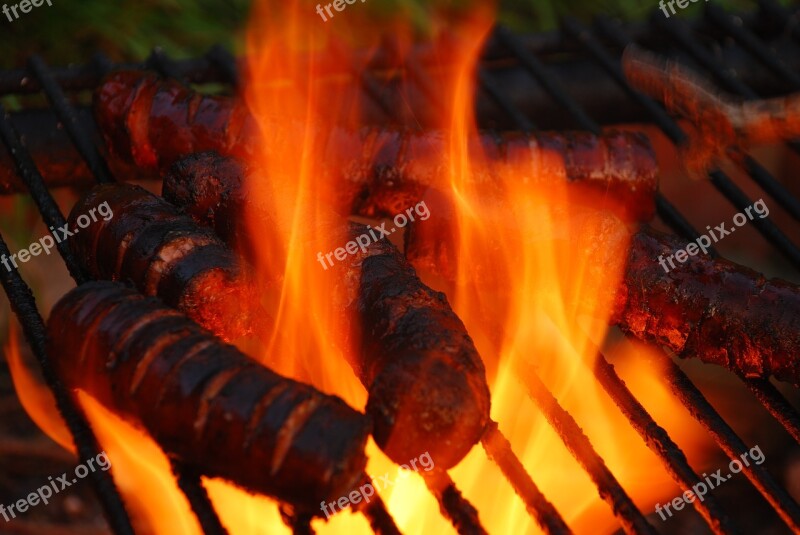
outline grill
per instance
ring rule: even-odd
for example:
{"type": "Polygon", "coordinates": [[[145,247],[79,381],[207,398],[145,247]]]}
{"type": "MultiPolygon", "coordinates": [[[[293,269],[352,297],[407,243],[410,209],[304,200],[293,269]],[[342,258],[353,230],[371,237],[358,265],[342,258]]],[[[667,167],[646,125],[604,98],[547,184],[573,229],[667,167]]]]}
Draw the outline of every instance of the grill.
{"type": "MultiPolygon", "coordinates": [[[[741,18],[727,14],[710,2],[702,18],[690,23],[674,16],[668,19],[657,10],[647,23],[626,26],[599,16],[590,26],[570,18],[564,19],[559,33],[518,36],[498,26],[486,47],[478,75],[480,91],[475,107],[482,126],[532,131],[542,128],[578,128],[599,134],[603,124],[637,121],[654,125],[676,146],[686,141],[686,132],[659,105],[629,86],[618,62],[623,48],[633,42],[710,74],[723,89],[747,99],[800,91],[800,55],[796,54],[800,33],[796,23],[800,10],[788,11],[769,0],[761,0],[756,11],[741,18]]],[[[50,69],[41,58],[31,57],[25,69],[0,72],[0,96],[45,93],[50,108],[8,113],[0,106],[0,136],[8,154],[1,155],[0,186],[9,192],[27,190],[48,226],[61,227],[65,222],[47,187],[138,178],[132,168],[109,169],[88,109],[71,103],[67,94],[94,89],[106,71],[120,67],[149,68],[191,83],[221,83],[235,88],[238,81],[237,61],[218,46],[200,58],[176,61],[156,49],[143,65],[115,65],[100,54],[84,65],[50,69]]],[[[535,374],[528,385],[533,400],[593,482],[627,533],[656,533],[654,529],[617,480],[576,422],[535,374]]],[[[408,123],[412,109],[414,122],[424,126],[437,103],[430,88],[436,79],[427,70],[426,48],[419,46],[404,67],[416,90],[401,96],[386,70],[390,54],[373,57],[369,74],[358,76],[366,98],[365,115],[373,124],[408,123]]],[[[72,435],[81,459],[94,457],[100,450],[89,424],[54,371],[45,352],[44,325],[29,287],[16,271],[0,270],[0,280],[72,435]]],[[[633,395],[604,355],[599,354],[593,374],[681,489],[703,482],[680,448],[633,395]]],[[[668,353],[660,352],[667,385],[731,460],[749,448],[668,353]]],[[[485,448],[515,486],[533,517],[547,533],[568,533],[566,523],[525,471],[494,424],[483,438],[485,448]]],[[[791,532],[800,532],[800,507],[764,467],[750,464],[741,470],[791,532]]],[[[752,394],[796,442],[800,443],[800,415],[770,381],[740,378],[752,394]]],[[[173,470],[205,533],[225,533],[194,468],[174,463],[173,470]]],[[[800,220],[800,201],[749,154],[739,164],[758,188],[796,221],[800,220]]],[[[135,533],[109,473],[94,470],[89,476],[114,533],[135,533]]],[[[484,533],[473,507],[461,497],[452,482],[445,482],[437,497],[459,533],[484,533]]],[[[754,228],[796,272],[800,269],[800,249],[771,218],[753,219],[754,228]]],[[[656,210],[661,222],[688,242],[700,236],[689,220],[665,195],[659,193],[656,210]]],[[[741,532],[712,495],[692,504],[713,533],[741,532]]],[[[709,174],[710,185],[740,212],[754,202],[726,173],[716,169],[709,174]]],[[[369,514],[376,533],[393,533],[396,529],[388,511],[378,508],[369,514]]],[[[89,279],[63,242],[58,249],[73,279],[79,284],[89,279]]],[[[297,533],[310,533],[309,519],[287,516],[286,522],[297,533]]],[[[0,236],[0,254],[11,254],[0,236]]],[[[790,149],[798,152],[798,144],[788,143],[790,149]]]]}

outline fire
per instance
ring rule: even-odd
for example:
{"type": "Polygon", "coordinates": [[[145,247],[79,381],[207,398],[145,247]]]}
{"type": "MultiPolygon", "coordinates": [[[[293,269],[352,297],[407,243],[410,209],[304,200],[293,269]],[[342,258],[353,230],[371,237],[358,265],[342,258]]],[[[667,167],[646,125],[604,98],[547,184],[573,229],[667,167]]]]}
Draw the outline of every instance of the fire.
{"type": "MultiPolygon", "coordinates": [[[[452,230],[457,282],[442,287],[475,341],[486,365],[492,397],[492,415],[538,486],[577,532],[612,532],[617,525],[609,507],[599,499],[596,488],[531,401],[525,379],[535,372],[583,429],[618,480],[644,511],[678,489],[591,374],[598,347],[606,340],[614,290],[621,278],[629,231],[625,224],[598,204],[598,200],[571,187],[560,173],[558,155],[543,154],[548,176],[534,184],[523,179],[529,172],[481,153],[473,142],[477,129],[472,109],[476,62],[495,16],[482,5],[453,23],[432,25],[443,34],[454,34],[459,46],[443,46],[452,39],[433,40],[446,80],[439,89],[439,101],[447,103],[437,125],[447,133],[447,153],[430,155],[422,164],[444,170],[436,198],[452,209],[452,220],[432,207],[428,225],[448,226],[452,230]],[[488,183],[474,177],[494,177],[488,183]]],[[[248,64],[244,95],[264,143],[249,163],[260,178],[249,185],[251,197],[272,216],[268,223],[249,213],[249,224],[259,238],[256,269],[263,280],[263,301],[277,321],[271,338],[252,355],[279,373],[310,383],[325,392],[338,395],[358,410],[364,410],[367,393],[345,361],[350,347],[341,310],[330,300],[336,280],[317,261],[317,253],[345,240],[340,234],[344,220],[334,216],[338,193],[328,171],[338,163],[324,141],[333,128],[356,129],[363,126],[358,74],[366,62],[355,50],[374,50],[387,26],[404,53],[410,48],[410,25],[399,22],[380,24],[369,21],[366,9],[351,9],[326,22],[306,2],[255,2],[246,37],[248,64]],[[333,72],[355,72],[351,79],[328,85],[333,72]]],[[[80,392],[79,399],[113,465],[113,474],[144,534],[200,533],[199,527],[175,481],[166,456],[150,438],[80,392]]],[[[460,490],[479,510],[481,521],[490,533],[536,533],[538,528],[513,490],[479,445],[451,473],[460,490]]],[[[621,341],[606,348],[628,386],[690,456],[702,449],[697,425],[662,384],[660,371],[640,358],[650,348],[621,341]]],[[[395,485],[379,491],[401,530],[406,533],[453,532],[419,476],[401,472],[370,441],[368,475],[387,476],[395,485]]],[[[203,481],[222,520],[232,534],[289,533],[273,500],[248,494],[222,480],[203,481]]],[[[13,333],[7,353],[20,397],[37,424],[68,449],[73,447],[47,393],[23,365],[13,333]]],[[[347,512],[312,523],[320,534],[371,532],[363,515],[347,512]]],[[[421,273],[427,280],[438,281],[434,273],[421,273]]]]}

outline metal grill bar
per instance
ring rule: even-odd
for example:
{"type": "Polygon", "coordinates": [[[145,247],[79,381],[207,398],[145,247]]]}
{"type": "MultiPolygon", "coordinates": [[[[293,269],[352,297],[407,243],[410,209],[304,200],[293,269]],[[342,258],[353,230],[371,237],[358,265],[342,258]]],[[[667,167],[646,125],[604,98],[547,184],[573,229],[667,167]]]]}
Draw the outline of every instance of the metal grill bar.
{"type": "MultiPolygon", "coordinates": [[[[0,136],[9,149],[16,164],[18,172],[25,182],[46,223],[52,228],[66,228],[65,220],[26,149],[22,145],[4,109],[0,106],[0,136]]],[[[42,60],[34,56],[31,60],[31,67],[59,116],[67,125],[68,133],[91,169],[98,181],[104,180],[111,181],[111,175],[105,162],[78,123],[74,112],[42,60]]],[[[205,532],[214,535],[224,535],[225,531],[218,518],[198,477],[188,474],[177,477],[179,486],[186,496],[197,516],[205,532]]],[[[70,251],[66,240],[57,243],[58,249],[76,283],[81,284],[89,279],[70,251]]],[[[183,467],[175,464],[174,469],[179,472],[183,467]]],[[[117,494],[117,500],[121,500],[117,494]]]]}
{"type": "MultiPolygon", "coordinates": [[[[591,54],[615,81],[641,104],[646,105],[656,125],[678,146],[687,142],[687,136],[674,120],[670,117],[651,99],[630,87],[618,62],[615,62],[598,41],[580,23],[573,19],[564,19],[563,28],[567,34],[581,43],[586,51],[591,54]],[[658,109],[658,113],[653,112],[658,109]]],[[[796,268],[800,270],[800,249],[768,218],[754,219],[752,223],[762,236],[775,246],[796,268]]],[[[738,210],[742,211],[753,203],[723,171],[715,170],[709,173],[711,182],[738,210]]],[[[596,23],[599,32],[618,47],[623,48],[632,42],[624,34],[620,28],[614,28],[607,19],[597,18],[596,23]]]]}
{"type": "MultiPolygon", "coordinates": [[[[45,222],[54,233],[58,233],[58,229],[67,228],[67,224],[62,214],[45,185],[43,179],[27,151],[23,146],[4,108],[0,103],[0,137],[8,150],[14,161],[18,173],[26,185],[45,222]]],[[[79,284],[86,282],[88,278],[70,250],[66,240],[62,240],[57,243],[57,248],[63,259],[72,278],[79,284]]]]}
{"type": "MultiPolygon", "coordinates": [[[[662,360],[665,367],[667,378],[673,391],[689,410],[694,418],[704,426],[731,460],[738,459],[741,454],[748,449],[745,444],[709,403],[703,395],[666,353],[661,352],[662,360]]],[[[782,487],[778,485],[763,466],[751,464],[743,467],[742,471],[755,487],[773,507],[784,522],[795,532],[800,531],[800,508],[782,487]]]]}
{"type": "MultiPolygon", "coordinates": [[[[617,374],[614,367],[599,353],[595,361],[595,376],[651,450],[658,456],[671,476],[681,488],[690,489],[702,480],[691,467],[682,450],[670,437],[666,430],[660,427],[636,398],[617,374]]],[[[729,518],[721,509],[715,498],[707,494],[704,501],[694,500],[693,505],[715,534],[737,533],[729,518]]]]}
{"type": "Polygon", "coordinates": [[[386,508],[385,504],[378,494],[376,494],[368,504],[362,506],[361,510],[368,520],[373,531],[378,535],[401,535],[399,530],[396,525],[393,518],[386,508]]]}
{"type": "MultiPolygon", "coordinates": [[[[723,450],[734,460],[745,449],[745,445],[677,366],[666,354],[664,359],[669,361],[671,383],[676,386],[674,390],[696,419],[707,428],[723,450]]],[[[797,513],[800,509],[783,490],[776,484],[765,470],[755,470],[751,467],[746,467],[745,473],[754,485],[776,509],[783,520],[796,529],[797,513]]],[[[637,94],[628,85],[620,69],[587,31],[583,30],[577,22],[570,21],[570,27],[567,31],[586,45],[587,49],[593,50],[595,57],[603,57],[603,66],[612,68],[607,70],[631,92],[637,94]]],[[[598,20],[598,26],[604,35],[610,39],[619,41],[623,39],[618,30],[612,32],[607,21],[598,20]]],[[[765,399],[768,395],[775,401],[774,393],[764,390],[765,399]]],[[[670,126],[675,123],[670,119],[664,126],[670,126]]],[[[784,410],[789,405],[785,402],[784,410]]]]}
{"type": "MultiPolygon", "coordinates": [[[[701,480],[691,468],[682,451],[670,438],[666,431],[658,425],[625,385],[606,358],[598,351],[596,359],[595,375],[607,392],[643,439],[645,443],[662,461],[670,474],[677,483],[685,488],[690,488],[701,480]]],[[[598,135],[602,132],[600,126],[588,117],[553,77],[547,71],[532,54],[528,54],[517,45],[514,50],[528,55],[526,62],[534,71],[537,79],[546,83],[546,91],[553,96],[554,100],[572,114],[581,127],[598,135]]],[[[715,499],[704,502],[694,500],[695,507],[715,533],[734,533],[733,528],[727,516],[723,514],[715,499]]],[[[514,47],[514,38],[506,29],[498,28],[498,33],[504,41],[514,47]]],[[[682,215],[673,208],[675,215],[683,219],[682,215]]],[[[697,232],[689,226],[692,232],[697,232]]]]}
{"type": "Polygon", "coordinates": [[[548,71],[535,55],[526,50],[518,37],[502,26],[498,26],[494,33],[495,38],[503,45],[509,49],[512,54],[516,56],[525,68],[554,100],[571,115],[575,118],[582,127],[598,135],[601,133],[601,126],[588,116],[578,104],[573,100],[557,78],[548,71]]]}
{"type": "Polygon", "coordinates": [[[707,3],[705,12],[706,18],[732,37],[745,49],[758,59],[780,79],[786,82],[792,90],[800,90],[800,75],[790,69],[781,61],[755,36],[741,24],[741,19],[728,14],[720,7],[715,4],[707,3]]]}
{"type": "Polygon", "coordinates": [[[199,522],[204,534],[209,535],[228,535],[228,531],[222,524],[215,511],[205,488],[202,484],[199,473],[194,468],[173,459],[171,463],[172,470],[177,482],[178,486],[187,498],[193,511],[199,522]]]}
{"type": "MultiPolygon", "coordinates": [[[[21,324],[24,334],[40,367],[45,382],[53,394],[57,408],[72,436],[79,459],[89,459],[97,457],[101,451],[97,440],[80,406],[74,402],[53,368],[45,347],[46,333],[44,322],[37,308],[32,291],[16,270],[0,270],[0,281],[8,297],[12,309],[21,324]]],[[[109,524],[117,535],[135,535],[127,512],[109,471],[91,470],[88,475],[109,524]]],[[[0,257],[11,254],[1,234],[0,236],[0,257]]]]}
{"type": "MultiPolygon", "coordinates": [[[[797,430],[800,428],[796,422],[800,422],[800,416],[797,412],[779,392],[766,381],[754,382],[746,381],[748,387],[753,391],[757,398],[774,417],[782,424],[789,434],[797,440],[800,435],[797,430]]],[[[619,32],[612,29],[610,23],[605,19],[601,19],[596,22],[599,30],[607,36],[619,35],[619,32]]],[[[688,240],[695,240],[697,232],[692,229],[692,233],[678,232],[688,240]]],[[[790,193],[786,192],[784,195],[793,202],[798,202],[790,193]]]]}
{"type": "Polygon", "coordinates": [[[792,407],[783,395],[767,379],[745,379],[741,379],[754,395],[774,418],[779,421],[784,428],[794,439],[800,445],[800,416],[794,407],[792,407]]]}
{"type": "Polygon", "coordinates": [[[571,533],[571,531],[558,512],[537,487],[518,458],[513,452],[509,441],[500,431],[496,422],[490,421],[486,428],[482,437],[481,442],[490,459],[494,461],[499,467],[525,504],[528,512],[545,532],[554,535],[571,533]]]}
{"type": "Polygon", "coordinates": [[[55,110],[58,117],[66,129],[72,141],[94,176],[99,183],[109,183],[113,181],[110,170],[97,148],[80,126],[75,112],[61,89],[55,81],[44,61],[38,56],[34,55],[29,58],[29,66],[34,75],[39,82],[49,101],[55,110]]]}
{"type": "Polygon", "coordinates": [[[500,88],[499,84],[495,80],[485,69],[478,70],[478,79],[481,89],[493,100],[497,103],[500,107],[514,122],[521,131],[526,132],[530,132],[537,129],[533,122],[523,113],[517,107],[505,94],[500,88]]]}
{"type": "MultiPolygon", "coordinates": [[[[731,74],[719,67],[719,61],[692,39],[688,29],[682,21],[677,20],[670,22],[664,17],[656,16],[652,18],[659,29],[663,30],[670,36],[730,91],[747,99],[758,99],[757,93],[731,74]]],[[[800,204],[768,171],[749,155],[741,154],[740,162],[750,178],[762,187],[771,197],[788,211],[796,220],[800,220],[800,204]]],[[[797,150],[800,145],[790,142],[789,146],[797,150]]],[[[743,29],[738,33],[744,33],[743,29]]]]}
{"type": "Polygon", "coordinates": [[[627,533],[656,535],[656,531],[647,521],[613,475],[572,416],[564,409],[546,387],[537,374],[532,368],[527,368],[525,375],[525,385],[530,395],[545,417],[574,457],[589,475],[599,491],[600,495],[611,507],[615,514],[621,521],[623,528],[627,533]]]}
{"type": "Polygon", "coordinates": [[[489,535],[480,523],[477,511],[471,503],[464,498],[447,472],[440,470],[433,470],[429,475],[425,476],[425,483],[432,494],[436,497],[442,512],[451,522],[459,535],[489,535]]]}

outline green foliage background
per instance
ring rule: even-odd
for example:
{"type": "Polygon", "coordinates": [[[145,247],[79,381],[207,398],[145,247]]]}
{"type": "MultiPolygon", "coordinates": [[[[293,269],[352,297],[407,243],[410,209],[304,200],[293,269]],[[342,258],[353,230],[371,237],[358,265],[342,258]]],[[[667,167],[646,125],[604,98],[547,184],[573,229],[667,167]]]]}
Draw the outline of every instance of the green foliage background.
{"type": "MultiPolygon", "coordinates": [[[[39,53],[54,64],[83,61],[96,51],[101,50],[115,60],[141,61],[155,45],[178,57],[203,53],[211,44],[220,43],[235,52],[240,50],[240,36],[249,12],[250,0],[51,0],[54,5],[36,8],[11,23],[0,13],[0,68],[20,66],[31,52],[39,53]]],[[[557,27],[559,15],[569,15],[584,19],[600,13],[629,20],[641,19],[657,8],[657,0],[500,0],[499,19],[519,31],[540,31],[557,27]]],[[[423,28],[427,20],[427,10],[432,6],[446,5],[451,8],[464,7],[470,0],[368,0],[350,7],[368,10],[371,16],[386,17],[405,9],[419,28],[423,28]]],[[[731,10],[749,10],[755,7],[755,1],[737,0],[710,0],[731,10]]],[[[687,17],[694,16],[703,4],[702,0],[678,14],[687,17]]],[[[283,5],[290,0],[273,0],[283,5]]],[[[10,0],[12,5],[20,0],[10,0]]]]}

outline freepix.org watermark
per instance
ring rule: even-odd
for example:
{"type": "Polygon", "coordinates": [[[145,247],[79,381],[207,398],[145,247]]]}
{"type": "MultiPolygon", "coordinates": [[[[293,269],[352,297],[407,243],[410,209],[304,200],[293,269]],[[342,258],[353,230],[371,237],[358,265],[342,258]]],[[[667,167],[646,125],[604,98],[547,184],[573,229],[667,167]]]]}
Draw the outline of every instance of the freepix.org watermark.
{"type": "Polygon", "coordinates": [[[48,6],[52,6],[51,0],[22,0],[20,3],[14,4],[9,8],[8,4],[3,4],[2,11],[6,16],[10,22],[19,18],[17,11],[18,8],[23,14],[29,13],[33,7],[41,7],[46,2],[48,6]],[[12,19],[11,15],[12,11],[14,15],[14,19],[12,19]]]}
{"type": "MultiPolygon", "coordinates": [[[[331,10],[331,6],[335,10],[341,12],[346,8],[346,5],[350,5],[354,4],[357,0],[336,0],[323,6],[328,15],[327,18],[323,12],[323,8],[321,4],[316,5],[316,11],[320,16],[324,22],[327,22],[328,18],[333,18],[334,16],[331,10]]],[[[361,0],[361,4],[365,2],[365,0],[361,0]]]]}
{"type": "MultiPolygon", "coordinates": [[[[673,15],[677,13],[676,12],[674,5],[677,4],[678,8],[683,9],[687,8],[690,3],[694,3],[700,0],[670,0],[665,2],[665,0],[660,0],[659,5],[660,9],[664,12],[665,16],[669,19],[670,15],[667,11],[667,5],[671,11],[673,15]]],[[[708,0],[704,1],[708,3],[708,0]]]]}
{"type": "Polygon", "coordinates": [[[385,222],[375,228],[368,226],[368,233],[364,233],[360,235],[353,241],[347,242],[344,247],[340,247],[330,252],[323,256],[322,252],[318,252],[317,259],[325,270],[334,264],[332,256],[337,260],[341,261],[345,260],[348,254],[357,254],[359,247],[364,254],[370,244],[378,241],[384,237],[389,235],[404,227],[410,222],[415,222],[414,213],[418,216],[420,221],[426,221],[430,216],[430,212],[425,201],[421,201],[413,207],[406,209],[405,213],[400,213],[394,216],[393,221],[395,226],[388,230],[385,228],[387,223],[385,222]],[[376,235],[377,230],[380,235],[376,235]]]}
{"type": "Polygon", "coordinates": [[[746,207],[744,211],[736,214],[733,218],[734,227],[727,229],[724,222],[716,226],[712,230],[710,226],[707,226],[708,234],[702,235],[693,242],[688,244],[685,249],[680,249],[665,258],[662,254],[658,257],[659,263],[667,274],[671,269],[676,267],[673,261],[673,259],[683,264],[691,256],[695,255],[701,250],[705,255],[712,243],[715,243],[731,233],[735,232],[736,228],[744,225],[749,221],[754,220],[753,211],[762,219],[769,215],[769,211],[763,199],[760,199],[751,206],[746,207]],[[669,268],[666,266],[669,262],[669,268]]]}
{"type": "MultiPolygon", "coordinates": [[[[357,489],[350,492],[348,496],[343,496],[333,502],[327,503],[323,501],[320,508],[326,516],[326,519],[336,512],[337,505],[339,510],[343,510],[351,504],[359,504],[362,500],[368,504],[374,495],[375,497],[376,487],[380,490],[395,485],[388,472],[378,478],[370,477],[370,481],[362,485],[357,489]]],[[[407,472],[402,472],[402,470],[419,472],[420,467],[427,473],[434,468],[434,463],[428,451],[411,460],[406,464],[400,465],[401,471],[404,475],[398,477],[407,477],[407,472]]]]}
{"type": "Polygon", "coordinates": [[[88,214],[83,214],[78,217],[76,221],[77,227],[72,232],[68,228],[68,224],[65,224],[61,227],[57,229],[50,227],[51,234],[45,235],[36,242],[32,243],[28,248],[20,250],[9,257],[4,254],[0,258],[0,262],[10,272],[14,268],[19,268],[17,261],[24,263],[28,261],[33,257],[39,256],[43,251],[45,255],[49,255],[53,247],[65,239],[78,233],[80,229],[84,229],[94,222],[98,221],[98,214],[106,221],[110,220],[113,216],[113,212],[107,201],[89,210],[88,214]]]}
{"type": "Polygon", "coordinates": [[[702,476],[705,480],[699,482],[693,486],[691,490],[687,490],[680,496],[676,497],[670,502],[663,505],[656,504],[655,511],[661,517],[662,521],[667,521],[667,514],[670,518],[673,514],[670,507],[676,510],[682,510],[686,503],[693,503],[696,497],[702,502],[708,491],[717,487],[726,481],[731,479],[733,475],[742,471],[744,466],[750,466],[750,459],[758,466],[765,461],[765,457],[759,446],[757,445],[742,454],[738,459],[733,459],[729,464],[729,474],[723,476],[721,468],[710,475],[703,473],[702,476]]]}
{"type": "Polygon", "coordinates": [[[40,503],[48,504],[51,497],[87,476],[90,472],[94,472],[98,467],[103,471],[110,470],[111,462],[104,451],[89,459],[83,464],[79,464],[73,472],[76,477],[70,478],[66,472],[54,480],[52,475],[48,477],[48,483],[38,488],[35,492],[31,492],[27,497],[19,500],[12,504],[7,506],[0,504],[0,515],[8,522],[15,517],[40,503]]]}

